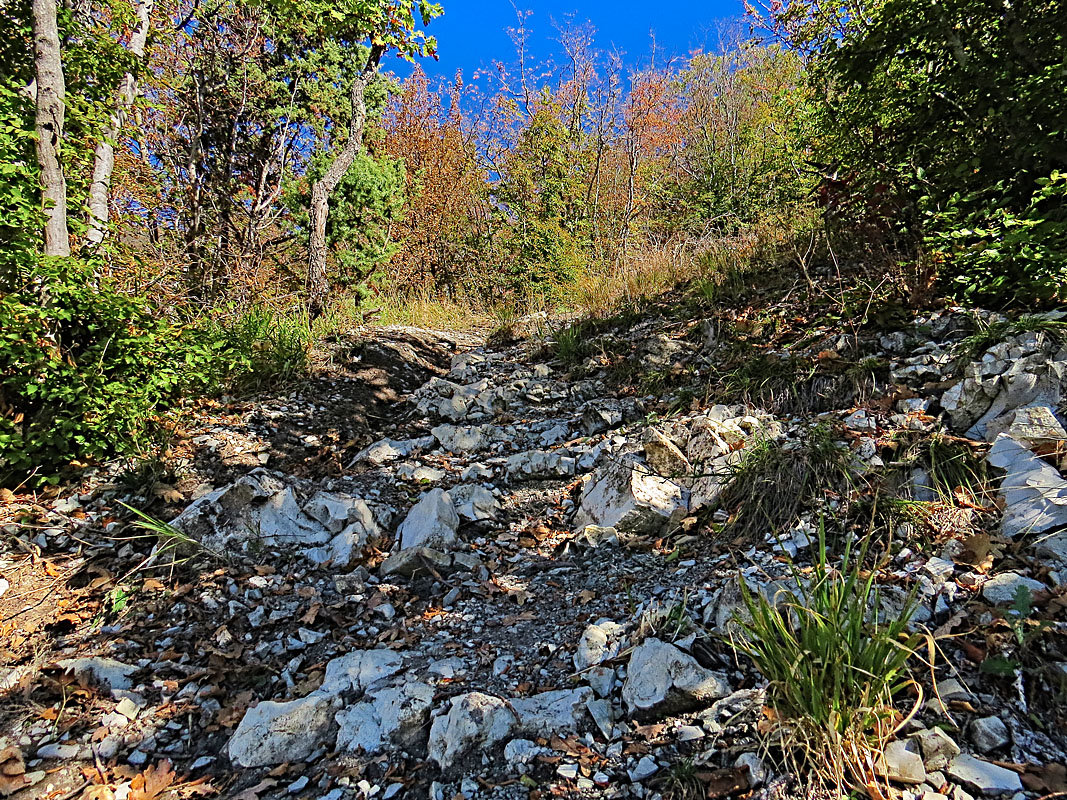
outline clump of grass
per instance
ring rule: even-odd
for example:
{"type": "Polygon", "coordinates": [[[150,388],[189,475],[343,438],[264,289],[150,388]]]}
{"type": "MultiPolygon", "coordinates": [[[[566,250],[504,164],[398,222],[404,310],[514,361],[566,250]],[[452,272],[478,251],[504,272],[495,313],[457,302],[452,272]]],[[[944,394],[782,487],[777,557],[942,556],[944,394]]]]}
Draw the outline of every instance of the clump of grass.
{"type": "Polygon", "coordinates": [[[228,561],[225,556],[207,547],[201,542],[175,527],[124,503],[119,503],[136,516],[131,525],[144,533],[126,538],[130,540],[145,539],[155,539],[156,543],[151,553],[142,560],[130,573],[131,575],[154,566],[173,566],[185,563],[199,557],[206,557],[211,560],[221,562],[228,561]]]}
{"type": "Polygon", "coordinates": [[[595,346],[592,338],[593,332],[590,325],[584,321],[569,326],[559,331],[554,335],[552,349],[555,356],[567,367],[572,367],[577,365],[595,352],[595,346]]]}
{"type": "Polygon", "coordinates": [[[699,800],[705,796],[706,789],[705,784],[693,758],[685,758],[671,766],[655,783],[666,800],[699,800]]]}
{"type": "Polygon", "coordinates": [[[907,598],[902,610],[885,618],[874,571],[865,570],[866,544],[856,553],[847,544],[838,570],[831,567],[827,553],[824,527],[820,525],[820,540],[811,572],[806,576],[793,567],[797,591],[781,590],[774,599],[749,591],[744,580],[739,580],[745,609],[734,618],[743,634],[734,646],[749,657],[768,682],[767,705],[773,710],[777,737],[794,769],[804,764],[822,781],[839,792],[847,789],[877,794],[877,786],[884,781],[884,767],[879,762],[879,753],[907,719],[896,710],[894,701],[905,689],[918,687],[908,666],[922,638],[907,631],[916,606],[914,593],[907,598]]]}
{"type": "Polygon", "coordinates": [[[257,390],[292,379],[307,372],[313,338],[311,323],[307,313],[302,310],[280,312],[263,305],[257,305],[235,315],[209,318],[204,323],[216,349],[227,354],[229,366],[224,381],[226,388],[240,392],[257,390]]]}
{"type": "Polygon", "coordinates": [[[751,444],[733,471],[730,482],[721,495],[720,506],[732,513],[731,532],[744,537],[762,536],[766,531],[781,532],[789,529],[806,507],[825,493],[843,494],[849,486],[850,452],[836,443],[830,427],[819,425],[811,428],[798,446],[787,449],[783,443],[763,438],[751,444]]]}
{"type": "Polygon", "coordinates": [[[1028,332],[1043,332],[1060,342],[1067,340],[1067,320],[1056,320],[1040,315],[1024,315],[1014,320],[1000,320],[988,322],[974,316],[975,331],[959,342],[956,347],[956,355],[961,358],[974,359],[991,347],[1011,337],[1028,332]]]}

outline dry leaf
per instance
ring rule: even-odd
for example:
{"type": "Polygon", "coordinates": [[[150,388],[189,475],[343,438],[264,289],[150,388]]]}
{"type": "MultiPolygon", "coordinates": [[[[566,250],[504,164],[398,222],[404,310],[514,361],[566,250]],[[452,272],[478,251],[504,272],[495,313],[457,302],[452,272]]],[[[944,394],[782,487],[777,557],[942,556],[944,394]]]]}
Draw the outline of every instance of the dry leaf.
{"type": "Polygon", "coordinates": [[[6,797],[26,787],[28,782],[25,776],[25,767],[21,750],[16,746],[10,746],[0,751],[0,795],[6,797]]]}
{"type": "Polygon", "coordinates": [[[276,780],[268,778],[234,796],[232,800],[259,800],[260,795],[272,788],[277,784],[276,780]]]}
{"type": "Polygon", "coordinates": [[[149,766],[142,774],[135,777],[131,783],[131,791],[129,795],[129,800],[155,800],[175,781],[175,776],[169,760],[164,760],[153,766],[149,766]]]}

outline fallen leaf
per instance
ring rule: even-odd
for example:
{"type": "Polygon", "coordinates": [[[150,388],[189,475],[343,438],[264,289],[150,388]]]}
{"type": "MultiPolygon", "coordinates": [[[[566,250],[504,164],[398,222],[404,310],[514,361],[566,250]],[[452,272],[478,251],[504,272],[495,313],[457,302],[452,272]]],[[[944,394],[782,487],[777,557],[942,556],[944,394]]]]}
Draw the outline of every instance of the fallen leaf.
{"type": "Polygon", "coordinates": [[[1067,793],[1067,767],[1063,764],[1052,763],[1041,766],[1037,765],[1027,765],[1020,778],[1029,791],[1037,792],[1043,795],[1050,795],[1062,793],[1067,793]]]}
{"type": "Polygon", "coordinates": [[[0,751],[0,795],[6,797],[24,788],[29,784],[25,776],[25,767],[21,750],[16,746],[10,746],[0,751]]]}
{"type": "Polygon", "coordinates": [[[232,800],[259,800],[260,795],[277,785],[277,781],[268,778],[234,796],[232,800]]]}
{"type": "Polygon", "coordinates": [[[163,760],[157,764],[150,766],[140,775],[131,780],[131,791],[129,795],[129,800],[156,800],[175,781],[175,775],[169,760],[163,760]]]}
{"type": "Polygon", "coordinates": [[[705,798],[716,798],[725,797],[745,791],[750,788],[750,781],[748,773],[748,766],[716,770],[712,772],[700,772],[695,776],[705,785],[705,798]]]}

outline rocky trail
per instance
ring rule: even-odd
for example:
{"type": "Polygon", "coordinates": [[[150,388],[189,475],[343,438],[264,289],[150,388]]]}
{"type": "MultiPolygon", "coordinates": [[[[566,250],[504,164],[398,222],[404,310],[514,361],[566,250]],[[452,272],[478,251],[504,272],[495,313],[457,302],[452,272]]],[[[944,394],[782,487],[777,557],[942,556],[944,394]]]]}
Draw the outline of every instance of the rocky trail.
{"type": "MultiPolygon", "coordinates": [[[[730,644],[743,606],[739,582],[770,597],[810,563],[822,520],[835,519],[846,538],[863,529],[845,510],[891,485],[907,514],[880,532],[890,556],[879,566],[886,614],[902,607],[913,588],[921,604],[911,624],[938,636],[938,657],[915,675],[925,699],[886,755],[885,769],[904,798],[1050,797],[1067,790],[1067,613],[1067,435],[1062,427],[1067,351],[1048,318],[1034,330],[985,315],[989,341],[976,342],[972,316],[950,308],[856,337],[821,328],[758,352],[767,373],[734,398],[721,391],[736,343],[720,322],[655,313],[583,329],[580,353],[563,353],[564,329],[502,345],[469,335],[380,327],[334,349],[332,366],[292,391],[207,409],[174,437],[164,473],[148,484],[103,467],[59,493],[14,493],[5,497],[0,593],[1,794],[17,798],[145,800],[168,797],[303,798],[800,797],[808,792],[765,745],[764,680],[730,644]],[[814,435],[828,440],[848,479],[814,487],[806,477],[814,435]],[[985,483],[969,492],[944,476],[964,461],[985,483]],[[171,527],[139,528],[121,503],[148,510],[171,527]]],[[[774,343],[773,335],[734,318],[732,331],[774,343]]]]}

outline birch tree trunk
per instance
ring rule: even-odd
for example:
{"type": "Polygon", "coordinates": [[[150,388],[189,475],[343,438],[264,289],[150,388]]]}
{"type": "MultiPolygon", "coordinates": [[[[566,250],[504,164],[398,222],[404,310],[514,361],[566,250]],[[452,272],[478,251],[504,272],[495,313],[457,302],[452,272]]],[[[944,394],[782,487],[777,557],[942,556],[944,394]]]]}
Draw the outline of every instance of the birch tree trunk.
{"type": "Polygon", "coordinates": [[[371,48],[368,60],[359,74],[354,77],[350,91],[351,117],[347,141],[320,179],[314,182],[311,192],[309,257],[307,280],[309,310],[315,317],[322,312],[329,292],[329,282],[326,265],[327,258],[326,227],[329,210],[329,198],[354,161],[362,146],[363,132],[367,116],[365,96],[366,88],[375,75],[384,50],[383,46],[375,44],[371,48]]]}
{"type": "MultiPolygon", "coordinates": [[[[89,190],[88,207],[88,227],[87,238],[90,246],[97,246],[106,235],[109,212],[110,187],[115,161],[115,145],[138,91],[136,76],[127,72],[120,81],[115,107],[95,149],[93,175],[89,190]]],[[[142,60],[150,27],[150,18],[154,0],[138,0],[136,4],[137,25],[132,34],[128,46],[131,53],[142,60]]]]}
{"type": "Polygon", "coordinates": [[[60,158],[65,112],[65,87],[58,30],[56,0],[32,0],[36,93],[35,131],[37,135],[36,152],[40,170],[41,192],[45,218],[44,235],[44,254],[48,256],[70,256],[70,247],[67,220],[66,184],[60,158]]]}

